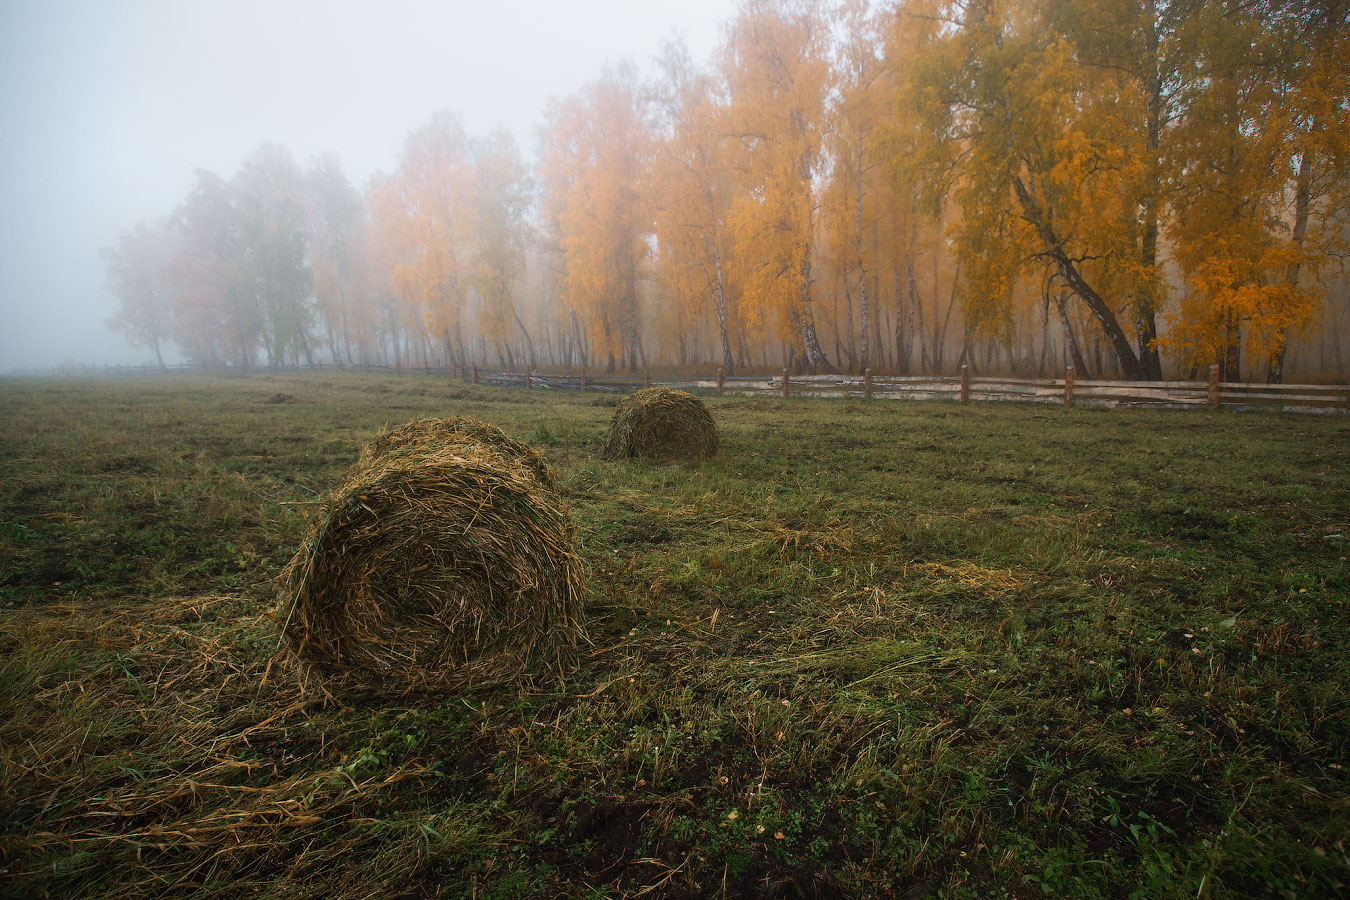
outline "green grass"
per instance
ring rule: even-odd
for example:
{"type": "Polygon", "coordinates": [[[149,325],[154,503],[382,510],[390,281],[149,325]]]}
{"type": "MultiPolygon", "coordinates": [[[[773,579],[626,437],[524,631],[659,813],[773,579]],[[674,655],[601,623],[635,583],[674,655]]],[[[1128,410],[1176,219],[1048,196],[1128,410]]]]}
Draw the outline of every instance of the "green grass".
{"type": "Polygon", "coordinates": [[[614,397],[472,388],[443,378],[335,376],[3,382],[0,405],[0,893],[13,896],[562,897],[1326,897],[1350,886],[1350,726],[1347,701],[1350,575],[1350,421],[1271,414],[1093,410],[1014,405],[710,398],[723,453],[698,465],[661,466],[599,459],[614,397]],[[543,451],[558,470],[588,569],[589,644],[569,681],[393,703],[305,691],[276,637],[275,577],[297,547],[313,502],[333,487],[379,427],[434,413],[477,415],[543,451]]]}

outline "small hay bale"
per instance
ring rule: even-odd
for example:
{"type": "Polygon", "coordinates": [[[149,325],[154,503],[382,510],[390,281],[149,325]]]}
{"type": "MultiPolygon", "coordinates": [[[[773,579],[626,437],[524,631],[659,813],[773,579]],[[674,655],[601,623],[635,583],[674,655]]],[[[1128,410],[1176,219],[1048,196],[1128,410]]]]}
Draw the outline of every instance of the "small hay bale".
{"type": "Polygon", "coordinates": [[[453,443],[412,442],[399,449],[390,449],[349,472],[348,480],[325,500],[297,553],[282,575],[281,612],[285,640],[307,666],[326,676],[349,675],[363,685],[393,693],[488,683],[541,670],[561,675],[573,661],[581,630],[582,564],[574,549],[572,526],[565,505],[525,458],[503,455],[492,447],[464,441],[453,443]]]}
{"type": "Polygon", "coordinates": [[[427,418],[411,421],[392,429],[384,430],[361,449],[357,465],[364,466],[392,451],[418,445],[462,446],[468,444],[523,463],[530,468],[545,487],[552,489],[556,486],[555,473],[538,451],[508,436],[496,426],[471,417],[451,417],[447,418],[427,418]]]}
{"type": "Polygon", "coordinates": [[[641,457],[664,461],[701,459],[717,454],[718,442],[714,421],[709,410],[702,401],[686,392],[675,389],[653,387],[643,389],[620,401],[616,407],[604,451],[606,458],[641,457]]]}

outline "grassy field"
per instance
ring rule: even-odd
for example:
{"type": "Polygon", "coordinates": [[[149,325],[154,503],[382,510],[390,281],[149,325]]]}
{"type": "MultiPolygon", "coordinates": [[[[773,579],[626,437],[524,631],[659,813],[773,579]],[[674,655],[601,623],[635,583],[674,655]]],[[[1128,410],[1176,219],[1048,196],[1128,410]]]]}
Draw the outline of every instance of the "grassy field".
{"type": "Polygon", "coordinates": [[[724,452],[700,465],[655,466],[598,459],[615,397],[475,388],[438,378],[339,376],[0,382],[0,896],[153,897],[1325,897],[1350,892],[1350,651],[1350,420],[1258,414],[1089,410],[1017,405],[710,398],[724,452]],[[382,425],[447,413],[478,415],[543,451],[557,467],[588,567],[589,645],[570,680],[396,703],[303,690],[276,637],[275,578],[299,544],[308,512],[382,425]]]}

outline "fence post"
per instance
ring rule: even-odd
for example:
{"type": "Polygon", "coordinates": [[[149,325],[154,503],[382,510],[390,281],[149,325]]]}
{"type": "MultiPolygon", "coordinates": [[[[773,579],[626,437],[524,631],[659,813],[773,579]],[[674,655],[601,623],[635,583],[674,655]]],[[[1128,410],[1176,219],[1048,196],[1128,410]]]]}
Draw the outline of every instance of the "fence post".
{"type": "Polygon", "coordinates": [[[1208,398],[1210,409],[1218,409],[1220,404],[1219,395],[1219,367],[1216,363],[1209,367],[1208,390],[1208,398]]]}
{"type": "Polygon", "coordinates": [[[1074,406],[1075,372],[1075,368],[1071,365],[1066,367],[1065,376],[1064,399],[1064,406],[1074,406]]]}
{"type": "Polygon", "coordinates": [[[651,380],[649,370],[644,370],[644,388],[651,388],[651,380]]]}
{"type": "Polygon", "coordinates": [[[587,381],[585,365],[583,361],[580,372],[580,390],[584,392],[587,388],[587,381]]]}
{"type": "Polygon", "coordinates": [[[969,365],[963,364],[960,371],[960,402],[964,403],[968,403],[970,399],[969,372],[969,365]]]}
{"type": "Polygon", "coordinates": [[[717,393],[719,396],[723,394],[725,372],[723,367],[719,367],[717,371],[717,393]]]}
{"type": "Polygon", "coordinates": [[[872,371],[869,367],[864,369],[864,400],[871,400],[873,392],[872,375],[872,371]]]}
{"type": "Polygon", "coordinates": [[[472,385],[479,385],[479,376],[478,369],[476,362],[471,364],[470,370],[471,380],[472,385]]]}
{"type": "Polygon", "coordinates": [[[788,368],[784,368],[782,375],[782,381],[781,394],[783,398],[787,398],[789,394],[790,377],[788,368]]]}
{"type": "Polygon", "coordinates": [[[528,369],[525,374],[525,386],[526,390],[532,390],[532,374],[528,369]]]}

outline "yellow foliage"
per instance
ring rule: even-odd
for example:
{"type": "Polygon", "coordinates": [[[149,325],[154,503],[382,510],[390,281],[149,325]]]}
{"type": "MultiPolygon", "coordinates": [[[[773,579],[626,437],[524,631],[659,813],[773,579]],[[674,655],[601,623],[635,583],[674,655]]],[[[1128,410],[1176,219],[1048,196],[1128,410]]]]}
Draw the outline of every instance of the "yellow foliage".
{"type": "Polygon", "coordinates": [[[743,312],[751,323],[764,322],[779,340],[793,344],[799,355],[815,364],[811,276],[816,201],[813,178],[820,159],[828,74],[829,21],[821,4],[812,0],[747,0],[731,27],[722,66],[730,100],[723,129],[739,138],[732,148],[732,163],[741,177],[741,189],[733,202],[728,222],[734,248],[733,267],[742,291],[743,312]]]}
{"type": "Polygon", "coordinates": [[[646,211],[640,187],[647,162],[649,135],[631,87],[637,76],[626,66],[616,72],[608,72],[578,94],[552,104],[546,115],[541,166],[551,220],[558,233],[565,264],[568,305],[582,315],[594,344],[612,360],[627,355],[630,367],[635,366],[639,326],[639,269],[648,252],[646,211]]]}

